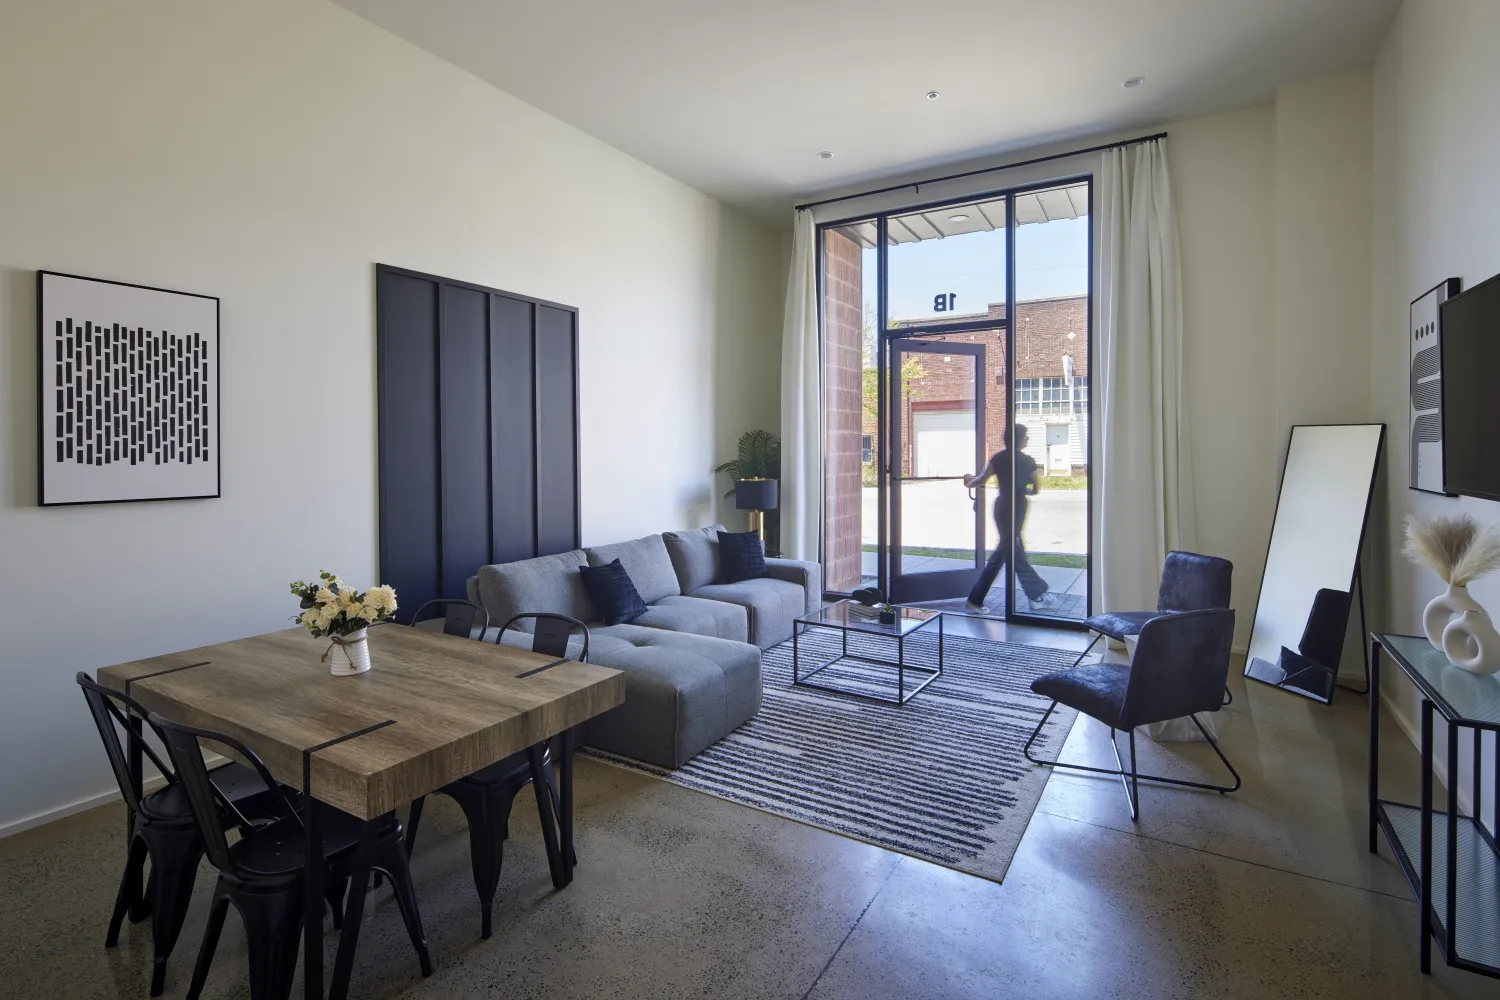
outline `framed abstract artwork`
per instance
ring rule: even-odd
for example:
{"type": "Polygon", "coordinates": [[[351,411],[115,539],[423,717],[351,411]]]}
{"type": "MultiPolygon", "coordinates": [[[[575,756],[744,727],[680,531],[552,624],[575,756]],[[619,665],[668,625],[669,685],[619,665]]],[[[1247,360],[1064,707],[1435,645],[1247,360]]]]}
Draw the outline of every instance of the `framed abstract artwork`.
{"type": "Polygon", "coordinates": [[[1447,495],[1444,482],[1443,461],[1442,369],[1440,309],[1443,302],[1461,292],[1461,279],[1451,277],[1411,302],[1409,317],[1409,390],[1410,488],[1423,491],[1447,495]]]}
{"type": "Polygon", "coordinates": [[[41,506],[216,497],[220,496],[219,298],[44,271],[38,271],[38,501],[41,506]]]}

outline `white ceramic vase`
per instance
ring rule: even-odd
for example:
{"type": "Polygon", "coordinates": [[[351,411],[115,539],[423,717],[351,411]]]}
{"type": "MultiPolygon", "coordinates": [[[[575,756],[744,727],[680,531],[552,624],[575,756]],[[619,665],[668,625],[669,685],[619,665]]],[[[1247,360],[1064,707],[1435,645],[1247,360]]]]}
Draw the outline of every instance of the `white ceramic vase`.
{"type": "Polygon", "coordinates": [[[1442,650],[1454,666],[1476,674],[1487,675],[1496,673],[1500,668],[1500,636],[1484,609],[1470,610],[1466,609],[1447,624],[1442,633],[1442,650]]]}
{"type": "Polygon", "coordinates": [[[330,673],[335,676],[348,676],[370,671],[371,665],[367,637],[367,629],[360,629],[344,636],[332,637],[333,641],[330,658],[330,673]]]}
{"type": "Polygon", "coordinates": [[[1454,666],[1479,674],[1491,674],[1500,669],[1500,636],[1487,613],[1470,595],[1466,587],[1450,585],[1445,592],[1432,600],[1424,610],[1423,623],[1425,634],[1434,647],[1443,652],[1454,666]]]}

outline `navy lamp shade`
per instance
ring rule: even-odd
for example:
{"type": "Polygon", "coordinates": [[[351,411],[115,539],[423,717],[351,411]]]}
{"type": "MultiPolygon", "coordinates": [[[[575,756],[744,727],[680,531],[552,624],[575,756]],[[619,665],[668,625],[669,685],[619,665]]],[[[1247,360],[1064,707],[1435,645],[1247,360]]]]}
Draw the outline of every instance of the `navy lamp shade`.
{"type": "Polygon", "coordinates": [[[762,478],[748,478],[735,481],[735,496],[737,509],[749,511],[749,529],[758,532],[763,542],[764,538],[764,526],[763,511],[777,509],[779,501],[779,480],[762,478]]]}

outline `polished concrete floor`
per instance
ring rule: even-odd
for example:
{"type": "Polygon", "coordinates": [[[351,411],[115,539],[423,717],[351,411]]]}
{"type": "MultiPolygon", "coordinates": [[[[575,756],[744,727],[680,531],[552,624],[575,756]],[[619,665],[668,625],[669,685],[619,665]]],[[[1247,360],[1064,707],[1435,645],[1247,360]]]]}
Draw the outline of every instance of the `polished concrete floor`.
{"type": "MultiPolygon", "coordinates": [[[[1328,707],[1234,679],[1235,703],[1215,718],[1227,751],[1245,779],[1243,791],[1230,796],[1161,787],[1143,787],[1141,822],[1132,825],[1117,781],[1058,773],[1052,778],[1003,884],[988,882],[589,760],[578,767],[580,868],[573,886],[551,890],[530,799],[518,800],[491,941],[481,942],[461,816],[445,799],[429,804],[413,865],[437,972],[423,981],[388,890],[375,893],[366,916],[353,994],[367,997],[788,998],[792,1000],[877,1000],[885,998],[1497,997],[1500,983],[1440,967],[1432,977],[1417,973],[1416,907],[1389,857],[1365,849],[1365,700],[1342,694],[1328,707]]],[[[105,951],[102,941],[122,858],[120,810],[111,806],[0,842],[0,997],[145,997],[151,938],[146,925],[128,927],[117,950],[105,951]]],[[[244,944],[238,920],[230,916],[205,997],[245,997],[244,944]]],[[[201,932],[208,885],[206,864],[201,889],[168,972],[167,996],[183,995],[201,932]]],[[[1204,744],[1154,745],[1140,741],[1151,766],[1218,776],[1204,744]]],[[[1404,795],[1416,786],[1416,755],[1391,724],[1383,756],[1386,788],[1404,795]]],[[[1064,747],[1064,760],[1108,760],[1107,731],[1082,719],[1064,747]]],[[[995,638],[1072,647],[1080,636],[974,622],[995,638]]]]}

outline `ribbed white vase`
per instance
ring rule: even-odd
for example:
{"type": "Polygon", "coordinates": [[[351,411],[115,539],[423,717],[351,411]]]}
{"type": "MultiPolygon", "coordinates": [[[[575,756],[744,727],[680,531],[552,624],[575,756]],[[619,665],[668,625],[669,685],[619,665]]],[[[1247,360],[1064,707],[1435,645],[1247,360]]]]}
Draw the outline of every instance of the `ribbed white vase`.
{"type": "Polygon", "coordinates": [[[330,637],[333,642],[330,658],[330,673],[335,676],[348,676],[370,671],[371,665],[367,637],[367,630],[363,628],[343,636],[330,637]]]}

